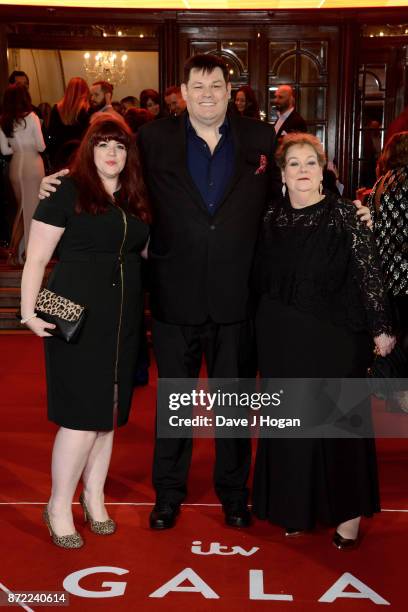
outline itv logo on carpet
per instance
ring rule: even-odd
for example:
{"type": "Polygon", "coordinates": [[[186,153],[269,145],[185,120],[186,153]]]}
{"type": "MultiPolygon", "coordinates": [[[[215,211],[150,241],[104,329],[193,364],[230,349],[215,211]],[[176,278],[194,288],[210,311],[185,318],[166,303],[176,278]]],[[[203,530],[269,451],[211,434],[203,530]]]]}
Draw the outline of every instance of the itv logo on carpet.
{"type": "Polygon", "coordinates": [[[253,547],[249,550],[246,550],[240,546],[234,546],[230,547],[228,546],[222,545],[218,542],[211,542],[208,550],[203,552],[202,547],[202,541],[194,541],[191,547],[191,551],[193,554],[206,556],[211,555],[221,555],[223,556],[240,555],[248,557],[256,553],[260,549],[257,547],[253,547]]]}

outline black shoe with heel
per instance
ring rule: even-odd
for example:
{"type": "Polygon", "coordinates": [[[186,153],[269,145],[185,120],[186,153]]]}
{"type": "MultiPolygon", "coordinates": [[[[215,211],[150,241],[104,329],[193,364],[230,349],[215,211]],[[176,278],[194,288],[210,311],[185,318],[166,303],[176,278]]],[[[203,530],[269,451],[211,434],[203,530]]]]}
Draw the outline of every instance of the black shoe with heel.
{"type": "Polygon", "coordinates": [[[333,537],[332,542],[335,547],[340,550],[350,550],[356,547],[359,541],[358,537],[354,539],[349,538],[345,538],[339,534],[337,530],[336,530],[333,537]]]}

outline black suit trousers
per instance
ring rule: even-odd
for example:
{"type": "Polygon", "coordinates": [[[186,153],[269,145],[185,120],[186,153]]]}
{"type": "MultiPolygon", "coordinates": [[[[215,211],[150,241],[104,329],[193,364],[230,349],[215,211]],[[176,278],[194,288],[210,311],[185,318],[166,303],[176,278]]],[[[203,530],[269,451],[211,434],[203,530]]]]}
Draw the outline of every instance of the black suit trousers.
{"type": "MultiPolygon", "coordinates": [[[[153,320],[153,346],[157,363],[159,378],[198,378],[203,355],[206,361],[208,376],[214,378],[254,377],[256,372],[253,326],[252,321],[247,321],[229,324],[219,324],[209,321],[200,325],[176,325],[153,320]]],[[[182,503],[187,492],[187,480],[191,460],[193,441],[189,438],[174,439],[156,438],[153,466],[153,482],[159,502],[182,503]]],[[[248,497],[247,483],[251,460],[251,443],[249,439],[233,439],[215,438],[216,457],[214,471],[214,484],[217,495],[224,506],[239,500],[247,501],[248,497]]]]}

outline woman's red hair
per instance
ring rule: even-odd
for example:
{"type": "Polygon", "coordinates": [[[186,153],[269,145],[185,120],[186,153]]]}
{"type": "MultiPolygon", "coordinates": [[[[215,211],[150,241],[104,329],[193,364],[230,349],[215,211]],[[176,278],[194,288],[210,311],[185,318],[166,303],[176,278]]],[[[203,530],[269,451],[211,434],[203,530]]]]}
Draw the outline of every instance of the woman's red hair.
{"type": "Polygon", "coordinates": [[[89,107],[89,88],[85,80],[80,77],[74,77],[70,79],[63,97],[57,104],[59,114],[64,125],[72,125],[76,122],[81,111],[88,111],[89,107]]]}
{"type": "Polygon", "coordinates": [[[76,213],[84,212],[92,214],[104,213],[112,202],[111,197],[107,194],[94,162],[94,147],[102,141],[107,142],[111,140],[119,142],[127,148],[127,159],[119,178],[121,187],[115,198],[115,203],[128,213],[136,216],[148,224],[152,218],[148,204],[146,189],[143,181],[137,146],[131,131],[124,121],[106,114],[95,119],[90,126],[84,136],[75,157],[71,174],[78,188],[78,198],[76,206],[76,213]]]}

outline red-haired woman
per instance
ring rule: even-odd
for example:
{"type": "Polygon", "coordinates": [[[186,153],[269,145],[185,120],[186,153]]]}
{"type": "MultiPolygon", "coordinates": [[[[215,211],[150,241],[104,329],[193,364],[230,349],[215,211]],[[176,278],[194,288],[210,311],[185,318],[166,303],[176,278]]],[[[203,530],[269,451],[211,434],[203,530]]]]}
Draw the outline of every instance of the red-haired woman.
{"type": "Polygon", "coordinates": [[[25,249],[27,244],[32,216],[38,202],[38,190],[44,174],[44,167],[40,152],[44,151],[45,145],[38,116],[32,111],[31,98],[27,88],[21,84],[13,84],[8,86],[4,94],[3,111],[0,120],[0,148],[3,155],[12,155],[9,171],[10,179],[18,206],[10,243],[10,254],[14,263],[22,263],[21,254],[17,253],[22,234],[21,216],[23,216],[24,226],[25,249]]]}
{"type": "Polygon", "coordinates": [[[108,517],[104,504],[104,486],[110,461],[114,427],[126,424],[131,404],[134,368],[138,350],[142,297],[140,275],[141,253],[147,244],[149,213],[137,152],[131,132],[125,123],[109,116],[96,119],[86,133],[77,154],[70,176],[62,178],[60,188],[47,199],[41,201],[33,217],[26,263],[23,273],[21,311],[23,321],[36,335],[46,338],[45,343],[48,396],[48,417],[60,427],[55,440],[52,462],[52,493],[43,515],[54,543],[65,548],[78,548],[84,543],[74,526],[71,505],[81,474],[84,483],[80,500],[93,532],[100,534],[114,533],[115,523],[108,517]],[[87,318],[76,343],[70,344],[50,335],[51,325],[35,315],[35,304],[45,268],[57,245],[60,258],[48,282],[49,290],[87,307],[87,318]]]}
{"type": "Polygon", "coordinates": [[[69,81],[63,98],[53,107],[48,128],[48,150],[53,168],[58,169],[68,165],[86,130],[89,124],[89,101],[90,95],[89,88],[85,80],[80,77],[74,77],[69,81]]]}

